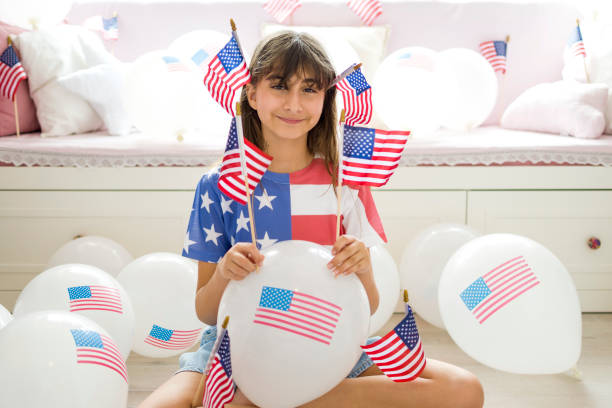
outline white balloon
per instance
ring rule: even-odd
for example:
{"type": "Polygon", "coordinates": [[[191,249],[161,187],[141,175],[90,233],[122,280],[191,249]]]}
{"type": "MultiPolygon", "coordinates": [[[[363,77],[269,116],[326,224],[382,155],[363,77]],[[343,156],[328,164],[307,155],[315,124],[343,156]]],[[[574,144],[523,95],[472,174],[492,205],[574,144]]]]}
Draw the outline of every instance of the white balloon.
{"type": "Polygon", "coordinates": [[[366,344],[369,318],[369,305],[365,291],[356,275],[334,277],[326,265],[332,258],[329,250],[314,243],[302,241],[284,241],[262,250],[265,258],[259,273],[251,273],[243,281],[230,281],[220,302],[217,322],[221,322],[229,315],[229,330],[233,379],[244,394],[257,405],[273,408],[298,406],[323,395],[346,377],[361,355],[360,345],[366,344]],[[316,309],[326,316],[307,317],[316,309]]]}
{"type": "Polygon", "coordinates": [[[434,73],[440,86],[441,96],[438,101],[440,108],[437,113],[441,116],[441,125],[450,129],[468,131],[482,124],[487,118],[497,102],[498,86],[497,78],[492,67],[483,56],[473,50],[460,48],[452,48],[440,52],[435,56],[434,73]]]}
{"type": "Polygon", "coordinates": [[[102,270],[91,265],[77,264],[67,264],[53,267],[39,274],[27,284],[18,297],[14,310],[15,317],[20,317],[32,312],[47,310],[59,310],[81,315],[87,317],[108,331],[117,345],[124,360],[128,357],[131,347],[135,319],[132,304],[126,292],[116,279],[102,270]]]}
{"type": "Polygon", "coordinates": [[[108,408],[125,407],[127,403],[128,391],[127,368],[112,339],[104,329],[88,318],[76,314],[59,311],[41,311],[16,318],[0,332],[0,383],[2,387],[0,394],[0,406],[4,407],[93,408],[108,408]]]}
{"type": "Polygon", "coordinates": [[[426,321],[440,328],[445,328],[441,317],[438,302],[438,288],[441,274],[448,260],[458,248],[470,240],[481,234],[464,224],[444,223],[432,225],[417,234],[408,244],[403,252],[400,265],[400,274],[401,288],[408,290],[411,307],[426,321]]]}
{"type": "Polygon", "coordinates": [[[127,72],[124,98],[127,110],[137,128],[146,133],[154,136],[179,140],[195,128],[197,121],[200,99],[205,97],[205,91],[199,71],[192,71],[184,61],[179,60],[174,63],[165,63],[169,59],[176,59],[166,50],[159,50],[144,54],[136,59],[131,65],[127,72]]]}
{"type": "Polygon", "coordinates": [[[0,304],[0,330],[8,324],[9,322],[13,320],[13,316],[11,314],[4,306],[0,304]]]}
{"type": "Polygon", "coordinates": [[[142,355],[152,357],[166,357],[179,354],[188,349],[198,342],[204,325],[197,317],[195,311],[195,297],[197,281],[197,264],[173,253],[151,253],[138,258],[126,266],[120,273],[117,279],[123,286],[131,298],[136,317],[132,350],[142,355]]]}
{"type": "Polygon", "coordinates": [[[387,57],[378,68],[373,84],[373,103],[378,115],[387,127],[396,130],[410,130],[414,137],[425,136],[439,128],[440,124],[440,93],[438,81],[432,71],[435,52],[424,47],[407,47],[396,51],[387,57]]]}
{"type": "Polygon", "coordinates": [[[99,268],[113,276],[117,276],[120,270],[133,260],[132,256],[123,246],[112,240],[101,236],[86,236],[69,241],[57,250],[51,257],[48,262],[47,267],[50,268],[58,265],[75,263],[91,265],[99,268]]]}
{"type": "Polygon", "coordinates": [[[370,248],[370,254],[373,270],[375,282],[379,293],[379,303],[378,308],[374,314],[370,317],[370,324],[369,335],[375,333],[383,327],[393,313],[398,301],[400,293],[400,280],[397,266],[391,255],[384,246],[379,245],[374,247],[370,248]]]}
{"type": "Polygon", "coordinates": [[[61,23],[65,18],[72,6],[73,0],[55,0],[51,1],[39,0],[21,0],[16,2],[7,0],[2,0],[0,3],[0,16],[2,16],[2,21],[6,23],[19,26],[28,29],[36,29],[61,23]]]}
{"type": "Polygon", "coordinates": [[[440,282],[439,291],[440,312],[448,332],[455,342],[469,355],[483,364],[504,371],[521,374],[546,374],[559,373],[569,369],[579,360],[581,345],[581,316],[579,302],[575,286],[567,270],[555,255],[539,243],[527,238],[511,234],[490,234],[473,239],[458,249],[445,266],[440,282]]]}

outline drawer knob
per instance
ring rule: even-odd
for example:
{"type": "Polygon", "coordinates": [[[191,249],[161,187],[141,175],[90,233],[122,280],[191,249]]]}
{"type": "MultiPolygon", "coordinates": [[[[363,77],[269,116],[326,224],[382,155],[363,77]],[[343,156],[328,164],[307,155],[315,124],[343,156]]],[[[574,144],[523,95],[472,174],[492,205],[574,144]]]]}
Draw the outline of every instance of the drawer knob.
{"type": "Polygon", "coordinates": [[[595,250],[601,247],[601,242],[598,238],[594,237],[591,237],[590,239],[589,237],[588,244],[589,248],[595,250]]]}

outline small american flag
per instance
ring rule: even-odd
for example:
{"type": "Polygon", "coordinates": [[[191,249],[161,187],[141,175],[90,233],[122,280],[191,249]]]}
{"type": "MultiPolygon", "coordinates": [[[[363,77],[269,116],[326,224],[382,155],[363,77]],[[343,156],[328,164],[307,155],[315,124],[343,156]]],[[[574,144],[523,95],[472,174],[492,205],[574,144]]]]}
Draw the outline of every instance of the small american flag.
{"type": "MultiPolygon", "coordinates": [[[[247,194],[242,170],[238,137],[236,126],[236,118],[233,117],[231,123],[228,139],[220,171],[220,175],[218,184],[219,189],[227,195],[243,205],[247,203],[247,194]]],[[[249,194],[252,193],[266,171],[272,160],[272,156],[268,155],[260,150],[257,146],[245,139],[244,140],[244,152],[246,159],[246,164],[249,187],[249,194]]]]}
{"type": "Polygon", "coordinates": [[[576,25],[572,31],[569,39],[567,45],[571,54],[574,56],[579,56],[586,57],[586,53],[580,27],[579,25],[576,25]]]}
{"type": "Polygon", "coordinates": [[[234,34],[231,39],[208,64],[209,69],[204,78],[204,83],[215,100],[229,113],[234,116],[234,110],[233,101],[236,91],[249,82],[251,78],[249,71],[234,34]]]}
{"type": "Polygon", "coordinates": [[[371,26],[373,22],[376,18],[382,14],[382,3],[378,0],[349,0],[347,4],[361,19],[366,25],[371,26]]]}
{"type": "Polygon", "coordinates": [[[260,297],[260,302],[255,312],[254,323],[272,327],[292,333],[329,345],[339,320],[342,308],[334,303],[303,293],[274,287],[264,286],[260,297]]]}
{"type": "Polygon", "coordinates": [[[191,71],[183,62],[176,57],[172,56],[162,56],[162,59],[166,65],[168,71],[171,72],[179,71],[182,72],[187,72],[191,71]]]}
{"type": "Polygon", "coordinates": [[[404,318],[391,332],[372,344],[361,347],[365,352],[387,377],[396,382],[405,382],[415,380],[423,370],[426,364],[426,360],[416,324],[412,311],[408,305],[407,315],[404,318]]]}
{"type": "Polygon", "coordinates": [[[372,115],[372,90],[365,77],[359,68],[340,81],[336,85],[342,96],[344,104],[345,114],[345,124],[352,126],[362,124],[366,124],[370,122],[372,115]]]}
{"type": "Polygon", "coordinates": [[[507,44],[505,41],[488,41],[480,43],[480,52],[487,60],[492,66],[495,72],[500,72],[504,75],[506,72],[507,44]]]}
{"type": "Polygon", "coordinates": [[[101,33],[104,40],[118,40],[119,36],[118,25],[118,16],[116,15],[110,18],[105,18],[99,15],[95,15],[97,16],[92,16],[83,21],[82,25],[86,28],[95,32],[101,33]]]}
{"type": "Polygon", "coordinates": [[[201,68],[207,59],[209,55],[208,52],[203,49],[198,49],[191,57],[192,62],[197,66],[201,68]]]}
{"type": "Polygon", "coordinates": [[[69,302],[70,312],[89,310],[97,310],[114,312],[123,314],[122,303],[119,289],[115,288],[98,285],[90,285],[88,286],[67,287],[69,298],[69,302]]]}
{"type": "Polygon", "coordinates": [[[76,352],[77,364],[93,364],[108,368],[116,372],[128,383],[127,368],[119,350],[112,339],[102,334],[92,331],[72,329],[71,333],[75,342],[76,348],[76,352]]]}
{"type": "Polygon", "coordinates": [[[495,267],[482,276],[477,279],[463,291],[459,295],[462,300],[475,317],[480,324],[484,322],[497,311],[522,294],[539,284],[540,282],[536,275],[532,271],[523,256],[518,256],[507,261],[495,267]]]}
{"type": "Polygon", "coordinates": [[[283,22],[295,12],[301,5],[301,0],[271,0],[266,2],[263,6],[264,10],[270,14],[274,18],[279,22],[283,22]]]}
{"type": "Polygon", "coordinates": [[[21,81],[27,78],[26,72],[20,62],[16,53],[11,45],[9,45],[0,56],[0,95],[14,101],[17,88],[21,81]]]}
{"type": "Polygon", "coordinates": [[[232,402],[234,395],[234,384],[232,378],[232,371],[230,353],[230,340],[228,332],[225,331],[218,350],[215,355],[213,364],[206,378],[203,400],[203,408],[222,408],[227,403],[232,402]]]}
{"type": "Polygon", "coordinates": [[[406,131],[386,131],[372,128],[348,126],[344,125],[343,154],[341,166],[342,172],[342,180],[348,184],[367,185],[379,187],[387,183],[393,173],[394,169],[398,167],[400,159],[410,132],[406,131]]]}
{"type": "Polygon", "coordinates": [[[201,329],[190,330],[186,331],[167,329],[154,324],[148,336],[144,340],[144,342],[158,348],[173,350],[185,349],[191,346],[199,337],[201,329]]]}

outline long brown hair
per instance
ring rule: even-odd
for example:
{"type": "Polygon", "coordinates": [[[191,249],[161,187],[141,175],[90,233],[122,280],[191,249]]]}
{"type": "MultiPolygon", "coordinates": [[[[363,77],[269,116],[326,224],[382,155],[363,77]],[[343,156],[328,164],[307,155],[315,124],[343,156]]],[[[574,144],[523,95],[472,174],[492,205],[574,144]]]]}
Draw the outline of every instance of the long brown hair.
{"type": "MultiPolygon", "coordinates": [[[[324,159],[327,170],[332,179],[332,184],[336,185],[337,177],[338,156],[336,138],[336,108],[335,104],[336,86],[327,89],[335,77],[335,71],[321,44],[313,37],[305,33],[298,33],[290,31],[283,31],[261,41],[255,51],[249,67],[251,78],[250,84],[255,87],[262,80],[272,73],[276,74],[283,78],[288,79],[297,74],[302,75],[306,73],[311,74],[316,84],[320,89],[325,91],[325,97],[321,116],[317,124],[307,133],[307,147],[310,154],[320,156],[324,159]]],[[[265,142],[261,128],[261,122],[256,111],[248,103],[246,87],[241,92],[241,107],[244,136],[262,150],[266,150],[265,142]]]]}

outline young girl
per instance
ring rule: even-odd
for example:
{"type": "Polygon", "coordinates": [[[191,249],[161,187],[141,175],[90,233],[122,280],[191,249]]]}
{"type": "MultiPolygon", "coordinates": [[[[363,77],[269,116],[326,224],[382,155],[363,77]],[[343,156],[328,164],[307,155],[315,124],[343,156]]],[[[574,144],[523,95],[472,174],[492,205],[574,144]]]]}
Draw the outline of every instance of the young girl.
{"type": "MultiPolygon", "coordinates": [[[[333,274],[356,274],[365,288],[373,314],[378,306],[378,293],[374,280],[368,247],[387,241],[368,187],[351,188],[343,186],[342,221],[341,236],[335,240],[336,216],[336,196],[334,190],[338,160],[336,133],[335,87],[327,89],[336,75],[321,45],[311,37],[302,33],[283,32],[263,41],[256,49],[250,67],[252,81],[242,90],[241,101],[245,137],[274,158],[254,193],[254,219],[260,249],[282,240],[306,240],[329,246],[334,256],[328,266],[333,274]]],[[[221,296],[230,280],[241,280],[263,263],[264,257],[252,242],[247,207],[230,199],[216,188],[220,170],[216,168],[204,175],[197,187],[188,230],[188,241],[182,255],[199,260],[196,305],[197,316],[206,324],[215,325],[221,296]]],[[[364,353],[347,378],[331,391],[306,405],[312,407],[481,407],[483,403],[482,387],[476,377],[461,368],[429,358],[421,376],[412,382],[396,383],[386,378],[364,353]]],[[[216,327],[212,326],[203,335],[199,351],[181,355],[179,372],[151,394],[139,407],[189,407],[216,338],[216,327]]],[[[237,389],[233,404],[251,405],[250,401],[237,389]]]]}

